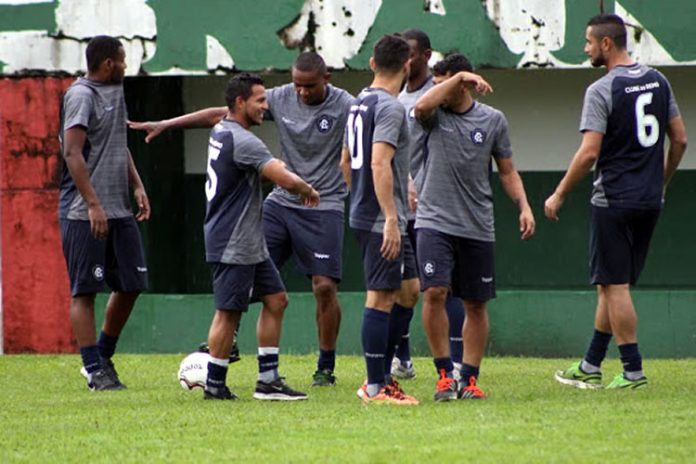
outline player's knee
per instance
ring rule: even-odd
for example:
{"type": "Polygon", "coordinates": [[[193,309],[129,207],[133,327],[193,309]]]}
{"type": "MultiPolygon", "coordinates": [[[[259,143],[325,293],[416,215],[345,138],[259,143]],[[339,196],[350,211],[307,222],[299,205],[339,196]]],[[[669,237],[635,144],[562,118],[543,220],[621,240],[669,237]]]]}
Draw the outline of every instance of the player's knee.
{"type": "Polygon", "coordinates": [[[433,304],[444,305],[447,295],[447,288],[443,287],[430,287],[425,290],[424,295],[424,299],[426,303],[433,305],[433,304]]]}
{"type": "Polygon", "coordinates": [[[287,307],[289,303],[288,296],[286,292],[282,292],[271,297],[267,299],[265,305],[267,309],[274,313],[282,313],[287,307]]]}
{"type": "Polygon", "coordinates": [[[335,282],[329,278],[325,278],[323,279],[318,279],[313,281],[313,292],[316,299],[323,301],[334,299],[336,297],[337,287],[335,282]]]}

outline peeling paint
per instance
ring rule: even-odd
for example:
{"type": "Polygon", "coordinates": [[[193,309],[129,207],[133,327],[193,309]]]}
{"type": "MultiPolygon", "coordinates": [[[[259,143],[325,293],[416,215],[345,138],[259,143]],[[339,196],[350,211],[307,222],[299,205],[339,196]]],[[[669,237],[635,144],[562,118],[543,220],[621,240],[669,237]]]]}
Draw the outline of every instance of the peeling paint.
{"type": "MultiPolygon", "coordinates": [[[[599,2],[592,0],[333,0],[209,0],[194,2],[183,0],[0,0],[0,74],[11,75],[59,72],[76,74],[85,69],[84,49],[89,38],[100,33],[120,37],[126,49],[129,76],[140,73],[160,75],[203,74],[245,70],[286,69],[300,50],[317,50],[331,68],[366,69],[372,45],[381,35],[414,27],[423,29],[431,36],[435,60],[449,52],[459,51],[467,54],[476,66],[507,67],[566,67],[588,66],[583,50],[585,24],[589,17],[599,12],[599,2]]],[[[696,64],[696,42],[684,38],[696,34],[696,2],[689,0],[663,0],[666,6],[655,16],[653,4],[639,0],[604,0],[605,11],[621,14],[630,26],[629,50],[638,61],[655,65],[696,64]]]]}

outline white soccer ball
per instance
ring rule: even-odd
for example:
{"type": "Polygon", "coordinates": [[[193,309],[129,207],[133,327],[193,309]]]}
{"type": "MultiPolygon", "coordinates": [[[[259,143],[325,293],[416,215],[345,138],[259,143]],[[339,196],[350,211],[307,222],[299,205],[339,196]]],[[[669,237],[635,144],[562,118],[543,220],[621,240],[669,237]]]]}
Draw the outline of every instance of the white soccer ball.
{"type": "Polygon", "coordinates": [[[187,390],[201,389],[205,388],[207,375],[207,368],[210,357],[209,353],[195,352],[186,356],[181,363],[179,368],[178,375],[179,382],[182,387],[187,390]]]}

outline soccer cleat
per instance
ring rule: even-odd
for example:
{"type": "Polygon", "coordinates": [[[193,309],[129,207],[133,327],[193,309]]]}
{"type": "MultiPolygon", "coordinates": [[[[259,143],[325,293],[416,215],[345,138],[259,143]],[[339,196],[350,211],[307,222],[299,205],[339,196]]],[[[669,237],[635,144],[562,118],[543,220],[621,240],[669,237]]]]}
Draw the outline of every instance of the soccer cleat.
{"type": "Polygon", "coordinates": [[[334,375],[332,370],[328,369],[322,369],[316,371],[313,375],[313,381],[311,385],[312,387],[335,386],[336,384],[336,378],[334,375]]]}
{"type": "Polygon", "coordinates": [[[407,405],[418,405],[419,402],[414,396],[406,394],[396,380],[392,378],[390,383],[385,386],[385,393],[390,396],[394,400],[396,404],[407,405]]]}
{"type": "Polygon", "coordinates": [[[416,372],[412,364],[406,365],[401,362],[398,358],[394,357],[392,362],[391,369],[391,375],[395,377],[404,380],[408,380],[416,378],[416,372]]]}
{"type": "Polygon", "coordinates": [[[646,387],[648,383],[648,379],[645,377],[636,380],[632,380],[625,378],[624,374],[617,374],[614,378],[605,388],[608,389],[635,389],[643,387],[646,387]]]}
{"type": "Polygon", "coordinates": [[[476,381],[477,383],[476,377],[470,375],[468,385],[460,388],[459,393],[459,399],[486,399],[487,397],[483,391],[477,386],[476,381]]]}
{"type": "Polygon", "coordinates": [[[237,400],[239,399],[235,394],[231,392],[227,386],[217,387],[212,387],[206,386],[204,392],[203,400],[237,400]]]}
{"type": "MultiPolygon", "coordinates": [[[[236,337],[235,337],[230,354],[229,359],[230,364],[241,360],[241,359],[236,337]]],[[[201,342],[197,350],[198,352],[209,353],[209,348],[207,342],[201,342]]]]}
{"type": "Polygon", "coordinates": [[[587,373],[581,370],[581,360],[564,371],[556,371],[554,377],[558,382],[566,385],[570,385],[582,389],[597,389],[602,388],[602,376],[601,372],[593,373],[587,373]]]}
{"type": "Polygon", "coordinates": [[[440,369],[440,377],[436,384],[436,392],[434,395],[434,400],[438,402],[456,400],[458,397],[458,381],[453,378],[447,377],[445,369],[440,369]]]}
{"type": "Polygon", "coordinates": [[[116,383],[112,377],[107,372],[104,368],[102,368],[92,373],[88,380],[88,388],[92,391],[113,391],[122,390],[126,387],[119,383],[116,383]]]}
{"type": "Polygon", "coordinates": [[[255,393],[253,395],[254,399],[263,400],[294,401],[307,399],[307,394],[294,390],[285,383],[283,377],[279,377],[279,378],[269,383],[257,381],[255,393]]]}
{"type": "Polygon", "coordinates": [[[125,389],[128,387],[121,382],[119,378],[113,362],[111,359],[102,359],[101,360],[104,371],[109,375],[113,382],[121,387],[121,389],[125,389]]]}

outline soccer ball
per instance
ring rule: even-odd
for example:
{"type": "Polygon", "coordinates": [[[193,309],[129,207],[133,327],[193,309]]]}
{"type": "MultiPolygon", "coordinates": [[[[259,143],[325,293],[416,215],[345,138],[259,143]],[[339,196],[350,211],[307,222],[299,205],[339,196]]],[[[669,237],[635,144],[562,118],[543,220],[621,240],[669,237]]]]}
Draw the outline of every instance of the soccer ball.
{"type": "Polygon", "coordinates": [[[182,387],[187,390],[204,389],[206,384],[207,372],[207,368],[210,357],[209,353],[195,352],[186,356],[181,363],[179,368],[178,375],[179,382],[182,387]]]}

